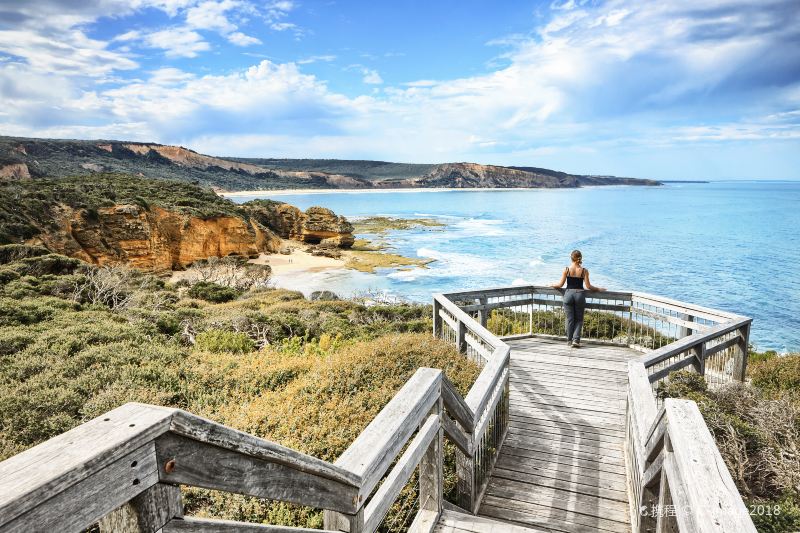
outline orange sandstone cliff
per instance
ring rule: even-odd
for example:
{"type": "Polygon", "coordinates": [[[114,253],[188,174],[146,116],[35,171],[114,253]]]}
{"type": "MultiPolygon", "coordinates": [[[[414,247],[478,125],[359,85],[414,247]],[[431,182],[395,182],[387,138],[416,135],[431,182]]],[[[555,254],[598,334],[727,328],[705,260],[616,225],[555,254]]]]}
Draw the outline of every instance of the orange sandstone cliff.
{"type": "Polygon", "coordinates": [[[273,232],[256,221],[234,216],[221,216],[202,218],[183,214],[157,207],[146,209],[138,205],[118,205],[90,211],[62,207],[57,211],[60,215],[55,222],[60,230],[41,233],[35,240],[52,250],[96,264],[123,263],[136,268],[156,272],[164,272],[175,269],[181,269],[200,259],[233,255],[253,257],[263,252],[272,253],[279,251],[281,239],[273,232]]]}

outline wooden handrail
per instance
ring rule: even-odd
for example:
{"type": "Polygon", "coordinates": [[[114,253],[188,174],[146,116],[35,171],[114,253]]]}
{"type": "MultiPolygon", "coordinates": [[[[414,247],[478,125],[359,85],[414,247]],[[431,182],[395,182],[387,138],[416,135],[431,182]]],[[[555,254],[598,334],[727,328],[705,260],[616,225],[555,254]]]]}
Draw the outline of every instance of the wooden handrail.
{"type": "Polygon", "coordinates": [[[626,456],[633,532],[658,531],[752,533],[756,531],[743,501],[695,402],[688,400],[666,399],[659,411],[651,393],[649,378],[642,361],[630,361],[629,367],[628,410],[628,430],[626,442],[626,456]]]}

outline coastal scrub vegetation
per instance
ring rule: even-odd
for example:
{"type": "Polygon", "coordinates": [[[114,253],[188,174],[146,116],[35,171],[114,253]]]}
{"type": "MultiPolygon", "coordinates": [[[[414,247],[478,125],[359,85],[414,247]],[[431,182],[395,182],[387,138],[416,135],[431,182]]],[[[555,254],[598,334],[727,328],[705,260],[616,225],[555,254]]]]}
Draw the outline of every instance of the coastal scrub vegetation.
{"type": "MultiPolygon", "coordinates": [[[[333,299],[308,300],[297,292],[260,287],[240,288],[233,299],[217,297],[224,285],[171,284],[148,274],[118,267],[96,267],[28,245],[0,246],[0,398],[0,461],[129,401],[177,407],[330,461],[335,460],[420,366],[442,368],[463,394],[472,385],[479,369],[448,344],[430,337],[430,307],[417,305],[333,299]]],[[[320,527],[323,519],[319,510],[213,491],[192,488],[185,493],[187,514],[297,526],[320,527]]],[[[400,523],[415,500],[414,489],[408,488],[392,512],[400,523]]],[[[453,465],[453,449],[448,450],[448,462],[453,465]]],[[[451,474],[447,480],[450,490],[455,482],[451,474]]]]}
{"type": "Polygon", "coordinates": [[[660,385],[658,393],[661,398],[674,397],[686,398],[696,401],[740,492],[745,500],[758,530],[763,533],[775,533],[800,530],[800,353],[779,355],[774,352],[751,352],[748,363],[749,384],[730,384],[717,388],[710,388],[702,376],[692,371],[680,371],[671,374],[669,380],[660,385]]]}

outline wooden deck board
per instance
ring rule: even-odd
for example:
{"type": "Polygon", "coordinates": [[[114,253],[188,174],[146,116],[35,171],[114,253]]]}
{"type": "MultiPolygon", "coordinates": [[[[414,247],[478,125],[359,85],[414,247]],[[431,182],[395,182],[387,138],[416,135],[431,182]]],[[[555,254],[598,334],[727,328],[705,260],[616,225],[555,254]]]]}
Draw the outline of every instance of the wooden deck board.
{"type": "Polygon", "coordinates": [[[564,341],[532,338],[511,341],[510,386],[510,420],[507,438],[502,448],[479,511],[480,516],[528,527],[557,532],[578,532],[587,531],[630,532],[623,451],[627,377],[627,361],[641,355],[627,348],[587,344],[577,349],[569,348],[564,341]]]}

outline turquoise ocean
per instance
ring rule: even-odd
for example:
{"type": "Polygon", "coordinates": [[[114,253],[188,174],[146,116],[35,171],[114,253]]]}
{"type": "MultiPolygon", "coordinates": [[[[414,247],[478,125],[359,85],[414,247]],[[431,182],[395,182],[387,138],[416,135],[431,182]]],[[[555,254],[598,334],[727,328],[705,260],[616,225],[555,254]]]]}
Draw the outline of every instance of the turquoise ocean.
{"type": "Polygon", "coordinates": [[[659,187],[594,187],[577,189],[324,192],[236,197],[237,203],[256,198],[274,198],[300,207],[323,206],[349,218],[381,215],[408,218],[436,218],[448,226],[388,233],[388,241],[399,255],[435,259],[427,268],[406,270],[387,269],[374,274],[343,270],[294,274],[276,279],[276,285],[309,291],[327,288],[345,296],[370,290],[422,302],[430,301],[432,293],[517,284],[554,284],[567,264],[570,250],[581,249],[593,283],[614,290],[639,290],[754,317],[751,341],[760,349],[799,351],[800,343],[800,182],[731,181],[706,183],[672,183],[659,187]]]}

